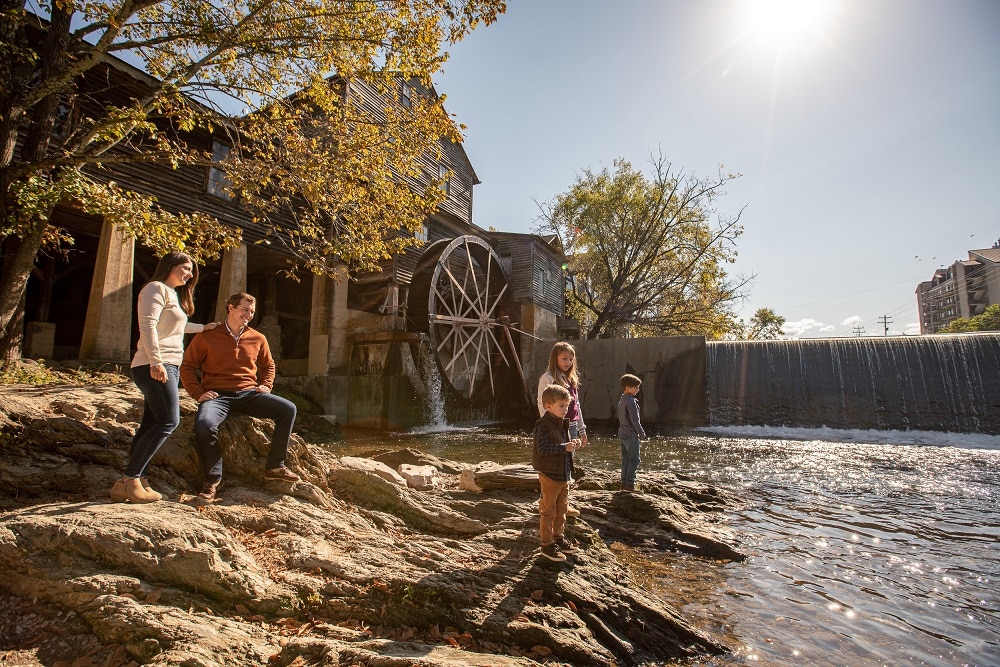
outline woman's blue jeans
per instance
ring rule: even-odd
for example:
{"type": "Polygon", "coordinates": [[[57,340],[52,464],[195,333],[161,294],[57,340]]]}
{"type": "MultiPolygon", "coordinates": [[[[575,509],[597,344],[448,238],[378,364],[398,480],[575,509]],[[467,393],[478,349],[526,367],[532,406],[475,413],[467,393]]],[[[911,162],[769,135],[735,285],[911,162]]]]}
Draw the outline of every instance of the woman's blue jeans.
{"type": "Polygon", "coordinates": [[[144,476],[149,463],[162,444],[178,425],[180,417],[178,388],[179,374],[178,366],[170,364],[163,364],[167,374],[167,382],[161,382],[150,377],[150,365],[137,366],[131,369],[133,380],[143,395],[144,399],[142,420],[132,441],[129,460],[124,472],[125,476],[135,478],[144,476]]]}
{"type": "Polygon", "coordinates": [[[640,462],[640,440],[638,435],[633,433],[618,433],[621,440],[622,463],[621,470],[621,484],[624,486],[634,486],[637,472],[640,462]]]}

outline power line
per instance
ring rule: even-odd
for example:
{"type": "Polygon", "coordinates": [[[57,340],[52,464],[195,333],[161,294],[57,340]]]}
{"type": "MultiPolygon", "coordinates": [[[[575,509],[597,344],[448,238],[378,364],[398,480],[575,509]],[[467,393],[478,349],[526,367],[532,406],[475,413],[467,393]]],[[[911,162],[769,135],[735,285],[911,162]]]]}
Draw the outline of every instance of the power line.
{"type": "Polygon", "coordinates": [[[853,327],[853,330],[856,337],[860,337],[864,335],[865,331],[865,330],[864,326],[858,325],[853,327]]]}

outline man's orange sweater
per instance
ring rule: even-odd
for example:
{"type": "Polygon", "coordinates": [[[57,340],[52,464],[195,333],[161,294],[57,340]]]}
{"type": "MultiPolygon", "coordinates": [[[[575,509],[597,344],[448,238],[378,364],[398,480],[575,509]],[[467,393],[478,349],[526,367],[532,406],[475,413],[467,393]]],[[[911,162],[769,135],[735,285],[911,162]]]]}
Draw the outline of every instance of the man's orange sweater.
{"type": "Polygon", "coordinates": [[[235,391],[252,389],[261,384],[271,390],[275,375],[275,365],[265,335],[247,326],[237,343],[223,324],[211,330],[203,331],[195,336],[186,350],[180,370],[181,382],[187,393],[197,400],[207,391],[235,391]],[[200,380],[197,372],[200,368],[201,374],[200,380]]]}

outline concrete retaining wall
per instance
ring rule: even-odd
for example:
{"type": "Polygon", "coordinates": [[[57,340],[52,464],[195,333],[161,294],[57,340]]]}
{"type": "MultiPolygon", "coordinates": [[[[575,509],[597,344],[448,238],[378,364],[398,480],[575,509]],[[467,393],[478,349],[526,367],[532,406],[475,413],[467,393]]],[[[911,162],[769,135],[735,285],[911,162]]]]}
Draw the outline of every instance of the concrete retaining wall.
{"type": "MultiPolygon", "coordinates": [[[[677,426],[699,426],[707,423],[705,338],[698,336],[657,338],[571,341],[577,352],[578,368],[581,374],[581,400],[585,422],[617,424],[616,407],[621,394],[620,376],[632,372],[644,381],[638,397],[643,424],[655,424],[677,426]]],[[[536,344],[532,372],[527,379],[533,390],[547,365],[553,340],[536,344]]]]}

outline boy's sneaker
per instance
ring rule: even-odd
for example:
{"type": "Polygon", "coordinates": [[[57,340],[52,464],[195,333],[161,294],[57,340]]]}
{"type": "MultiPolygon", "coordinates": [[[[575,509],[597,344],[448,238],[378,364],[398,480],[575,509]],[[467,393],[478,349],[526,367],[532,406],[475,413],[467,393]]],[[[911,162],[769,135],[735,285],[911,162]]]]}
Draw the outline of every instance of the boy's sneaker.
{"type": "Polygon", "coordinates": [[[632,493],[636,492],[636,488],[634,484],[623,484],[621,488],[622,491],[628,493],[632,493]]]}
{"type": "Polygon", "coordinates": [[[565,555],[558,549],[555,543],[541,546],[541,555],[551,561],[558,562],[562,562],[567,560],[565,555]]]}
{"type": "Polygon", "coordinates": [[[292,483],[300,481],[300,476],[285,467],[280,465],[280,467],[266,470],[264,474],[264,479],[271,481],[280,481],[292,483]]]}
{"type": "Polygon", "coordinates": [[[571,554],[579,552],[581,550],[573,543],[561,536],[556,538],[554,543],[557,549],[564,554],[571,554]]]}

